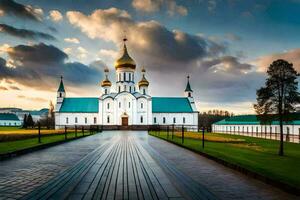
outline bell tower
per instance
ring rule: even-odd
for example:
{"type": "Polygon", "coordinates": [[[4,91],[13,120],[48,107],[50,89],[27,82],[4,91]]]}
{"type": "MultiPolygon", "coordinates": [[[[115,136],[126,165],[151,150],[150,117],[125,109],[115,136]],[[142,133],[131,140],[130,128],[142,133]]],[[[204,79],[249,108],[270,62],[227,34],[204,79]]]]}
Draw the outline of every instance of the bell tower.
{"type": "Polygon", "coordinates": [[[63,76],[61,76],[60,84],[58,90],[57,89],[57,94],[56,109],[54,110],[59,111],[65,97],[66,97],[66,93],[64,87],[63,80],[63,76]]]}

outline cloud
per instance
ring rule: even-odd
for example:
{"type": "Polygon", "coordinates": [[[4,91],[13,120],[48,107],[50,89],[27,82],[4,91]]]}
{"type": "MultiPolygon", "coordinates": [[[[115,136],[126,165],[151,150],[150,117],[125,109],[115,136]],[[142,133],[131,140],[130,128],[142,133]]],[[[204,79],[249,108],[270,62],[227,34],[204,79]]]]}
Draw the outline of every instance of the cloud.
{"type": "Polygon", "coordinates": [[[232,33],[229,33],[225,35],[225,38],[231,41],[240,41],[243,39],[241,37],[237,35],[232,33]]]}
{"type": "Polygon", "coordinates": [[[56,38],[49,34],[41,32],[25,29],[20,29],[13,27],[9,25],[4,24],[0,24],[0,33],[2,33],[10,35],[16,37],[26,39],[31,39],[36,40],[40,39],[51,40],[56,40],[56,38]]]}
{"type": "Polygon", "coordinates": [[[181,5],[178,5],[175,0],[133,0],[132,3],[132,5],[136,10],[149,13],[157,12],[165,7],[167,11],[167,13],[171,16],[178,14],[184,16],[185,16],[189,13],[188,12],[187,8],[181,5]]]}
{"type": "Polygon", "coordinates": [[[94,11],[91,15],[86,15],[80,12],[72,11],[67,12],[67,17],[70,23],[88,35],[91,39],[99,38],[107,41],[111,41],[118,45],[124,36],[123,31],[126,30],[126,36],[129,40],[130,49],[135,49],[134,55],[142,60],[145,56],[153,58],[152,61],[168,61],[185,63],[190,62],[196,59],[211,55],[217,55],[222,53],[226,50],[224,46],[208,39],[197,35],[193,35],[177,30],[172,31],[155,21],[135,22],[126,11],[115,8],[112,8],[104,10],[99,9],[94,11]]]}
{"type": "Polygon", "coordinates": [[[277,53],[260,57],[253,61],[252,63],[258,67],[257,70],[260,72],[266,72],[267,69],[273,61],[280,59],[283,59],[288,61],[289,62],[293,63],[294,68],[299,72],[300,72],[300,48],[298,48],[296,49],[288,50],[288,51],[280,53],[277,53]]]}
{"type": "Polygon", "coordinates": [[[118,52],[110,49],[101,49],[99,52],[99,54],[102,58],[102,56],[105,57],[109,58],[110,59],[116,59],[118,55],[118,52]]]}
{"type": "Polygon", "coordinates": [[[28,101],[42,102],[48,102],[49,100],[39,97],[33,97],[21,95],[16,96],[21,99],[30,100],[28,101]]]}
{"type": "Polygon", "coordinates": [[[10,86],[10,89],[15,90],[21,90],[19,87],[15,86],[10,86]]]}
{"type": "Polygon", "coordinates": [[[13,15],[22,19],[27,19],[35,21],[40,21],[42,20],[43,10],[40,8],[33,8],[33,7],[29,5],[25,5],[18,3],[13,0],[1,0],[0,3],[0,10],[5,14],[13,15]]]}
{"type": "Polygon", "coordinates": [[[77,85],[77,86],[97,83],[102,77],[102,70],[82,64],[78,62],[66,62],[69,56],[56,47],[51,45],[47,45],[43,43],[32,45],[20,45],[10,48],[7,53],[9,59],[13,60],[16,65],[15,67],[8,67],[6,59],[0,58],[0,79],[11,79],[18,83],[29,87],[46,90],[57,89],[57,82],[60,76],[63,75],[65,81],[71,85],[77,85]]]}
{"type": "Polygon", "coordinates": [[[0,90],[4,91],[8,90],[6,87],[2,86],[0,86],[0,90]]]}
{"type": "Polygon", "coordinates": [[[75,38],[65,38],[64,41],[67,42],[71,43],[78,44],[80,43],[79,39],[75,38]]]}
{"type": "Polygon", "coordinates": [[[61,13],[57,10],[53,10],[49,11],[49,16],[52,21],[57,22],[64,20],[63,19],[63,17],[61,13]]]}

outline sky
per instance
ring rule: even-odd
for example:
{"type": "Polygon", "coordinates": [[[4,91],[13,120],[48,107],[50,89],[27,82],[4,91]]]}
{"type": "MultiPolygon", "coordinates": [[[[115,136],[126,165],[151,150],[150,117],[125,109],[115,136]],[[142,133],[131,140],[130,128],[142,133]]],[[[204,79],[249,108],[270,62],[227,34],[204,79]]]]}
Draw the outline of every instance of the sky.
{"type": "Polygon", "coordinates": [[[114,62],[120,55],[123,43],[122,39],[126,36],[129,54],[137,62],[136,77],[139,81],[142,67],[146,69],[146,77],[150,83],[149,92],[151,96],[182,96],[186,85],[186,76],[191,76],[190,80],[198,110],[203,112],[212,109],[222,109],[239,114],[254,113],[253,106],[256,100],[256,90],[263,86],[266,76],[266,69],[275,59],[285,59],[294,64],[295,70],[300,71],[300,0],[101,0],[66,0],[62,1],[42,0],[0,0],[0,107],[18,107],[26,109],[37,109],[48,107],[50,101],[55,101],[60,76],[64,77],[65,88],[68,96],[96,97],[101,95],[99,84],[103,78],[103,69],[107,66],[110,70],[109,77],[111,81],[115,80],[114,62]]]}

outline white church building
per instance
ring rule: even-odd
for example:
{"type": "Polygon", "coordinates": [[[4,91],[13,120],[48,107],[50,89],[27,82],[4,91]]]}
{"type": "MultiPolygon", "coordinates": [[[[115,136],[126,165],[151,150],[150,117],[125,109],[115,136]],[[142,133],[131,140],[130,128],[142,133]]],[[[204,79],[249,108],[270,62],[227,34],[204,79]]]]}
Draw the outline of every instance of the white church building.
{"type": "Polygon", "coordinates": [[[124,39],[124,44],[122,54],[120,58],[115,61],[115,69],[116,81],[113,85],[108,77],[109,71],[106,67],[105,71],[105,78],[101,83],[101,95],[97,97],[67,97],[62,78],[57,92],[57,99],[55,111],[55,125],[56,129],[63,128],[66,126],[85,126],[92,125],[115,126],[146,126],[155,124],[164,125],[188,125],[196,128],[198,125],[198,112],[194,100],[193,95],[188,76],[186,88],[182,97],[152,97],[148,90],[149,83],[146,78],[146,73],[145,69],[141,69],[142,77],[136,84],[136,62],[129,56],[126,44],[126,39],[124,39]]]}

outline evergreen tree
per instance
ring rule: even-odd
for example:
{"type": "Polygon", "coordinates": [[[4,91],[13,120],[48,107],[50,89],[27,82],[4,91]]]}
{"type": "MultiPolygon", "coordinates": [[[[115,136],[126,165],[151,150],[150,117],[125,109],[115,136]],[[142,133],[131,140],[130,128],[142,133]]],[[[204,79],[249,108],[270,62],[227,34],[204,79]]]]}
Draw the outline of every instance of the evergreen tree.
{"type": "Polygon", "coordinates": [[[27,114],[25,114],[23,120],[23,126],[21,127],[26,128],[27,128],[27,114]]]}
{"type": "Polygon", "coordinates": [[[300,103],[300,100],[298,90],[298,85],[297,78],[299,75],[295,69],[293,68],[293,64],[281,59],[280,59],[273,62],[269,67],[267,71],[267,77],[266,81],[265,86],[257,90],[257,104],[253,105],[257,113],[262,116],[276,116],[279,118],[280,126],[280,142],[279,155],[283,155],[283,121],[289,121],[288,117],[289,113],[294,112],[295,108],[294,109],[295,104],[300,103]]]}
{"type": "Polygon", "coordinates": [[[26,120],[27,124],[27,126],[32,127],[33,129],[34,125],[34,122],[32,117],[30,113],[27,118],[27,122],[26,120]]]}

